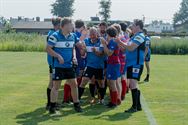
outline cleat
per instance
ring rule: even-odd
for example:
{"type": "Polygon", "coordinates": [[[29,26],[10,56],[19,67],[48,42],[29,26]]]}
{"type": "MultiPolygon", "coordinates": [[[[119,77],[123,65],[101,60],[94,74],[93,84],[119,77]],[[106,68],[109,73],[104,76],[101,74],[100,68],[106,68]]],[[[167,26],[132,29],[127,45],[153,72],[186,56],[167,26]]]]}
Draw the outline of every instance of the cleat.
{"type": "Polygon", "coordinates": [[[127,113],[132,113],[137,112],[137,109],[136,109],[132,107],[129,109],[124,111],[127,113]]]}
{"type": "Polygon", "coordinates": [[[110,104],[109,102],[106,106],[109,108],[116,108],[117,106],[117,105],[110,102],[110,104]]]}
{"type": "Polygon", "coordinates": [[[75,111],[79,113],[79,112],[83,112],[82,108],[78,105],[74,107],[75,111]]]}

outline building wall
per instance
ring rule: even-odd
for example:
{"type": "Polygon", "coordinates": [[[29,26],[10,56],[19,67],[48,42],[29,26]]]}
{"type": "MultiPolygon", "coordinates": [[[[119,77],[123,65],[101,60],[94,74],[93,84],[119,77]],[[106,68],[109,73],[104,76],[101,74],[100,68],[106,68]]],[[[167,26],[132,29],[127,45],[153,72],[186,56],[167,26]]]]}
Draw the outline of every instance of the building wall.
{"type": "Polygon", "coordinates": [[[47,32],[51,29],[15,29],[16,32],[20,32],[31,33],[36,33],[46,35],[49,33],[47,32]]]}

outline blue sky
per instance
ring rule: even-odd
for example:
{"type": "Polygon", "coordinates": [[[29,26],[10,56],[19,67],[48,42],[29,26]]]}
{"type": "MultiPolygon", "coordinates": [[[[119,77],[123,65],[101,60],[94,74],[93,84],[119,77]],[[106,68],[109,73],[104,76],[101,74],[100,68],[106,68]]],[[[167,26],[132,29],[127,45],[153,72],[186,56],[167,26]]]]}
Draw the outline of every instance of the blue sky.
{"type": "MultiPolygon", "coordinates": [[[[136,18],[140,18],[141,19],[144,15],[146,18],[146,23],[148,23],[155,19],[159,20],[163,20],[166,22],[171,22],[172,20],[173,15],[179,8],[182,0],[110,0],[112,1],[111,14],[111,19],[116,20],[127,20],[131,21],[136,18]]],[[[3,16],[7,18],[21,16],[33,18],[33,17],[40,16],[42,19],[52,17],[51,11],[51,7],[50,5],[56,0],[0,0],[0,16],[3,16]]],[[[96,16],[97,13],[98,15],[99,7],[99,0],[75,0],[74,7],[76,10],[74,14],[73,19],[78,19],[89,20],[91,16],[96,16]]]]}

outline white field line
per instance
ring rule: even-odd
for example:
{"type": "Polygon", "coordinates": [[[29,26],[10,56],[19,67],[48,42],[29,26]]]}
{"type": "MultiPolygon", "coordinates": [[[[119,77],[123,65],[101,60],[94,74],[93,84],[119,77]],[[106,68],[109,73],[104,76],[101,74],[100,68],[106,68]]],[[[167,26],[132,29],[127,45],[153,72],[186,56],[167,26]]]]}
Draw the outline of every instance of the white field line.
{"type": "Polygon", "coordinates": [[[148,106],[148,105],[143,95],[141,93],[141,101],[142,107],[147,117],[147,119],[150,124],[151,125],[157,125],[157,124],[156,120],[148,106]]]}

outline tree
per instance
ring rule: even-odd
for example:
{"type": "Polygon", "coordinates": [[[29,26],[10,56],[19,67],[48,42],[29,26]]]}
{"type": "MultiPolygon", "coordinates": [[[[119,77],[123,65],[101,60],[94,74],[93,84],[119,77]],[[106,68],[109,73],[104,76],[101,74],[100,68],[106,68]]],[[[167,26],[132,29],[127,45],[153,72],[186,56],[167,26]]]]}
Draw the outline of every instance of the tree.
{"type": "Polygon", "coordinates": [[[6,20],[2,15],[0,18],[0,25],[1,23],[4,27],[7,22],[7,18],[6,20]]]}
{"type": "Polygon", "coordinates": [[[100,3],[100,7],[98,7],[102,10],[99,11],[99,13],[102,17],[105,22],[107,22],[110,17],[110,15],[111,9],[110,11],[111,4],[111,0],[102,0],[98,3],[100,3]]]}
{"type": "Polygon", "coordinates": [[[179,11],[174,14],[173,21],[174,25],[188,23],[188,0],[182,0],[181,5],[179,11]]]}
{"type": "Polygon", "coordinates": [[[52,6],[51,4],[52,8],[51,12],[54,16],[63,17],[71,17],[73,14],[75,10],[74,11],[73,6],[74,0],[56,0],[54,4],[53,2],[52,6]]]}

